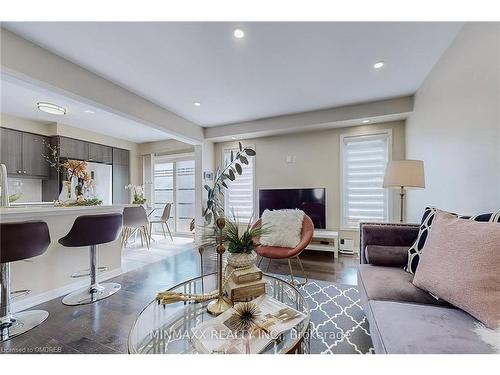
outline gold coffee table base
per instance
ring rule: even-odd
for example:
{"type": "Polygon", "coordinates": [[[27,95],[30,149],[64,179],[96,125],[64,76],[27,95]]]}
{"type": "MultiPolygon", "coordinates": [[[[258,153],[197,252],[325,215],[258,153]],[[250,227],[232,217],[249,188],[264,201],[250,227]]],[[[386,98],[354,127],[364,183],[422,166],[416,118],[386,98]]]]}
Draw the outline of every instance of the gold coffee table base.
{"type": "Polygon", "coordinates": [[[223,297],[218,297],[217,299],[210,302],[207,306],[207,311],[211,314],[215,316],[217,316],[221,314],[231,308],[234,305],[229,300],[223,297]]]}

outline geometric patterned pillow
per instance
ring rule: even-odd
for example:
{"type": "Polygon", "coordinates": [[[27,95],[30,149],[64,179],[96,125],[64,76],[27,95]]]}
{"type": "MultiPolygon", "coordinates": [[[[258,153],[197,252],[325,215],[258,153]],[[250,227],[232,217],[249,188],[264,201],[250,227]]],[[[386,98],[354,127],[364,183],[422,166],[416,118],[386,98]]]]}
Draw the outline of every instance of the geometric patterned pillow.
{"type": "MultiPolygon", "coordinates": [[[[404,270],[412,274],[415,274],[419,261],[421,253],[431,228],[437,209],[433,207],[426,207],[422,219],[417,238],[413,245],[409,248],[407,264],[404,270]]],[[[474,216],[458,216],[459,218],[483,222],[500,222],[500,211],[493,213],[481,214],[474,216]]]]}

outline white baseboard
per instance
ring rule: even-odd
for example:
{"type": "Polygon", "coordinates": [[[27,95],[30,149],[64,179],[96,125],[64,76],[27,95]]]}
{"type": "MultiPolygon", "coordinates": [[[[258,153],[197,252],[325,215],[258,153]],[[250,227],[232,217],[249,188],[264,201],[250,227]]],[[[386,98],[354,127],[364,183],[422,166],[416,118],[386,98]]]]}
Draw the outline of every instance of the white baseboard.
{"type": "MultiPolygon", "coordinates": [[[[24,310],[70,293],[74,291],[89,285],[90,282],[88,276],[80,280],[64,286],[41,293],[34,295],[29,295],[21,300],[12,302],[11,309],[13,313],[24,310]]],[[[122,268],[118,268],[113,270],[107,271],[99,274],[99,282],[113,278],[122,274],[122,268]]]]}

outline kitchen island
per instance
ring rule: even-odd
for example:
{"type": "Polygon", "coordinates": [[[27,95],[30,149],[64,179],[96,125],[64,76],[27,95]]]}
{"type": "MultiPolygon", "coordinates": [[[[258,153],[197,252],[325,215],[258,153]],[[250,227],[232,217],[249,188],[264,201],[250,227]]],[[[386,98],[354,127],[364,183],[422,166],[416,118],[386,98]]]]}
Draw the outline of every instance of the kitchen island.
{"type": "MultiPolygon", "coordinates": [[[[12,291],[27,289],[31,290],[30,294],[13,299],[13,310],[18,311],[66,294],[89,284],[89,277],[73,278],[72,274],[89,269],[89,247],[73,248],[66,248],[59,244],[58,240],[67,234],[77,217],[83,215],[89,215],[113,213],[123,213],[123,208],[130,205],[85,206],[75,207],[33,206],[26,206],[4,207],[0,208],[0,221],[3,223],[42,220],[48,224],[51,240],[50,245],[45,253],[37,257],[24,261],[12,262],[11,269],[12,291]]],[[[100,281],[114,277],[121,273],[121,244],[119,239],[113,242],[99,246],[98,255],[98,267],[108,267],[104,272],[99,273],[98,277],[100,281]]]]}

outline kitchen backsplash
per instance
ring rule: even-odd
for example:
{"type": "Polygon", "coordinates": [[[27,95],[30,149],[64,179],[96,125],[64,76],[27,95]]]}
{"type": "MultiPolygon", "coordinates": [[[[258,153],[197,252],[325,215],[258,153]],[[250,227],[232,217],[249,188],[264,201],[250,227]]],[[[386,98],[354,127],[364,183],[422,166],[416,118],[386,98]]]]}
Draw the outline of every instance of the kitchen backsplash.
{"type": "Polygon", "coordinates": [[[42,202],[42,180],[36,179],[26,179],[8,178],[8,187],[9,195],[15,194],[19,192],[22,193],[21,197],[15,203],[30,202],[42,202]]]}

